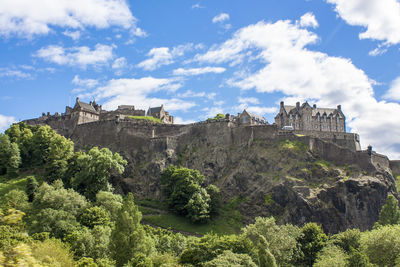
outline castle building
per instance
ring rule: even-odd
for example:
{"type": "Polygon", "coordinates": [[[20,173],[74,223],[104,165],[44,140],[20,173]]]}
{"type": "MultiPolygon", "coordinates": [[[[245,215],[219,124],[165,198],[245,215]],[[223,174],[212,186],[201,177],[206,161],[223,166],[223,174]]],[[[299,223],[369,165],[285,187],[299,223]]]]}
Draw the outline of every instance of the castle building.
{"type": "Polygon", "coordinates": [[[242,125],[263,125],[268,124],[267,120],[263,117],[259,115],[246,111],[246,109],[244,109],[242,113],[238,113],[237,120],[238,118],[238,123],[242,125]]]}
{"type": "Polygon", "coordinates": [[[173,124],[174,122],[174,117],[169,114],[169,112],[166,112],[163,105],[159,106],[161,107],[152,107],[154,108],[149,107],[149,108],[146,115],[149,116],[151,116],[159,119],[163,122],[167,124],[173,124]]]}
{"type": "Polygon", "coordinates": [[[72,119],[76,119],[78,125],[81,124],[87,123],[99,120],[102,107],[95,102],[95,101],[88,103],[81,102],[78,97],[77,99],[76,97],[76,102],[73,108],[72,108],[68,106],[67,105],[65,115],[70,115],[72,119]]]}
{"type": "Polygon", "coordinates": [[[319,108],[314,104],[312,107],[306,102],[301,105],[298,101],[295,106],[284,105],[283,100],[280,104],[280,108],[279,113],[275,117],[275,123],[281,129],[286,126],[291,126],[294,130],[309,131],[334,132],[346,132],[345,117],[341,109],[341,105],[338,105],[336,109],[330,108],[319,108]]]}

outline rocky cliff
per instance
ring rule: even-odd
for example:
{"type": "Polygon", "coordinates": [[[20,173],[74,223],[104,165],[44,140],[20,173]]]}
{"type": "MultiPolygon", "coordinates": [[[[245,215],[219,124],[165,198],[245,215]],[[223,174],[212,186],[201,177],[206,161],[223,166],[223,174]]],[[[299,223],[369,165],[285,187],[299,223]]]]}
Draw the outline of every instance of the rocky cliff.
{"type": "MultiPolygon", "coordinates": [[[[236,126],[227,122],[209,123],[190,125],[157,125],[124,121],[108,121],[79,125],[69,137],[74,141],[79,148],[88,148],[94,146],[107,147],[121,154],[130,162],[123,177],[115,177],[114,183],[117,190],[133,192],[138,198],[153,198],[162,199],[159,182],[160,172],[170,164],[177,164],[198,170],[205,175],[207,182],[217,185],[221,190],[224,202],[240,197],[239,208],[246,223],[258,216],[275,216],[280,223],[288,222],[300,225],[309,221],[319,222],[326,231],[333,233],[355,226],[361,230],[369,229],[377,219],[381,207],[384,203],[388,193],[397,194],[393,179],[383,157],[353,150],[351,148],[322,140],[316,137],[284,132],[280,132],[275,126],[236,126]],[[375,158],[381,160],[375,164],[375,158]]],[[[340,140],[341,145],[352,140],[340,140]]]]}

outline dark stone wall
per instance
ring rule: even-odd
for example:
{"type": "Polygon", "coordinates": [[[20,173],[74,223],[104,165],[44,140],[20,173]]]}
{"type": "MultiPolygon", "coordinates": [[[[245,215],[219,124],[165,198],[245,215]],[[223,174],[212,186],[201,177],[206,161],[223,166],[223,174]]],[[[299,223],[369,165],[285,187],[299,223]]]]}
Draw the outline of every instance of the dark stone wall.
{"type": "Polygon", "coordinates": [[[398,175],[400,175],[400,160],[391,160],[389,163],[393,174],[398,175]]]}

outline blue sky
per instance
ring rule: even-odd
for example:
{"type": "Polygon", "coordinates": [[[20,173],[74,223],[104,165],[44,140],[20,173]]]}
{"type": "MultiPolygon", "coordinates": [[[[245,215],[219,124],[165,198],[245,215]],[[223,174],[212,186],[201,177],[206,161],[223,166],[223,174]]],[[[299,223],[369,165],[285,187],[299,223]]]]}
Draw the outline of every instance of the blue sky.
{"type": "Polygon", "coordinates": [[[362,0],[241,0],[196,1],[184,0],[157,1],[91,0],[0,0],[0,130],[4,130],[13,122],[40,116],[42,112],[63,112],[66,105],[72,105],[78,95],[83,101],[95,100],[110,110],[122,104],[130,104],[142,109],[163,104],[179,123],[188,123],[205,119],[219,113],[235,114],[245,109],[263,115],[271,123],[282,99],[288,104],[306,100],[322,107],[335,107],[340,103],[347,118],[348,131],[360,133],[363,148],[371,144],[376,151],[400,159],[400,2],[393,0],[366,1],[362,0]]]}

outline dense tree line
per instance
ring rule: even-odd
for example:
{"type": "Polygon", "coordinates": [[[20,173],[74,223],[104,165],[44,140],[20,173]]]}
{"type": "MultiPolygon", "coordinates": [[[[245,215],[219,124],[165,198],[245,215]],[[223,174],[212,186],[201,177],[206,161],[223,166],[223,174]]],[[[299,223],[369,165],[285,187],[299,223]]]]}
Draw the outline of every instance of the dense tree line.
{"type": "MultiPolygon", "coordinates": [[[[246,226],[237,235],[218,235],[210,233],[201,237],[188,236],[141,224],[142,215],[131,193],[124,196],[113,193],[109,182],[110,176],[123,172],[125,162],[122,157],[106,149],[94,148],[87,152],[74,152],[72,142],[59,136],[46,126],[32,127],[21,124],[12,126],[5,134],[0,135],[0,170],[4,179],[12,179],[21,172],[34,168],[42,169],[43,177],[28,176],[25,190],[12,190],[0,198],[0,266],[154,266],[249,266],[400,266],[400,212],[397,199],[390,195],[382,209],[378,221],[372,230],[363,232],[354,228],[335,235],[326,235],[318,224],[308,223],[301,227],[288,224],[277,225],[274,218],[256,218],[254,223],[246,226]]],[[[218,208],[218,189],[214,186],[204,187],[204,177],[197,171],[171,165],[163,173],[161,181],[169,206],[176,212],[196,222],[205,222],[218,208]]]]}

